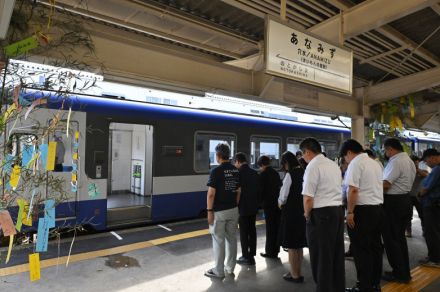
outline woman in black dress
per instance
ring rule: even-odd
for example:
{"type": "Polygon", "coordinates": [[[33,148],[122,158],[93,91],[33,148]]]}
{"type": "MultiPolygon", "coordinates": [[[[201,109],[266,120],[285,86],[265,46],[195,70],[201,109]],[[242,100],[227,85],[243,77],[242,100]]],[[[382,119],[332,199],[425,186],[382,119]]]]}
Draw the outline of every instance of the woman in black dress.
{"type": "Polygon", "coordinates": [[[280,243],[283,248],[288,249],[290,267],[291,271],[282,276],[285,280],[298,283],[301,283],[305,280],[301,274],[301,265],[303,258],[303,248],[307,246],[306,239],[306,232],[302,193],[302,188],[304,171],[295,155],[288,151],[282,154],[281,161],[282,168],[285,172],[283,182],[278,201],[281,212],[280,243]]]}

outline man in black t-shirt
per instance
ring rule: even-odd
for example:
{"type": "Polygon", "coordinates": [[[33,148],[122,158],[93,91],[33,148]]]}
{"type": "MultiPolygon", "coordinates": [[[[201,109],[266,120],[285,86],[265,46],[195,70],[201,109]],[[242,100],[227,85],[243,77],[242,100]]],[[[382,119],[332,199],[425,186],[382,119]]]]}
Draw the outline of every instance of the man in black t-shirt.
{"type": "Polygon", "coordinates": [[[217,161],[220,165],[212,170],[207,184],[208,188],[207,197],[207,217],[209,226],[209,230],[212,236],[215,261],[215,267],[205,272],[206,277],[224,278],[225,273],[232,275],[236,264],[237,246],[236,236],[238,221],[238,204],[240,197],[240,192],[239,173],[238,169],[231,164],[229,160],[230,154],[230,149],[228,145],[224,143],[220,143],[215,147],[217,161]]]}

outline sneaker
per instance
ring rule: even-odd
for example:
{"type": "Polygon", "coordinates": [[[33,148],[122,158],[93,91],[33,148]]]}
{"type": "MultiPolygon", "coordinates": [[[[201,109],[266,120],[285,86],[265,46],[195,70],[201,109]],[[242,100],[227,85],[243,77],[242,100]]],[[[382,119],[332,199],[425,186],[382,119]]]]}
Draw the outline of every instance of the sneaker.
{"type": "Polygon", "coordinates": [[[208,277],[213,278],[223,279],[226,276],[222,275],[219,275],[215,273],[213,269],[210,269],[208,270],[203,274],[208,277]]]}
{"type": "Polygon", "coordinates": [[[436,262],[428,260],[420,264],[423,265],[421,266],[436,268],[440,268],[440,262],[436,262]]]}
{"type": "Polygon", "coordinates": [[[233,271],[229,271],[225,269],[224,271],[226,276],[230,277],[235,278],[235,275],[233,271]]]}

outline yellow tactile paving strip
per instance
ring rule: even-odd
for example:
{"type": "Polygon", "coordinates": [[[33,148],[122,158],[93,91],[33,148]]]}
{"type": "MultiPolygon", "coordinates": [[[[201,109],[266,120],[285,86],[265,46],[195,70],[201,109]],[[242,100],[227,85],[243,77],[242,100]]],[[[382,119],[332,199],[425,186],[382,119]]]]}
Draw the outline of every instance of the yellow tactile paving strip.
{"type": "Polygon", "coordinates": [[[419,266],[411,270],[412,280],[409,284],[391,283],[385,285],[382,289],[383,292],[412,292],[419,291],[433,282],[440,277],[440,269],[436,268],[432,268],[419,266]]]}
{"type": "MultiPolygon", "coordinates": [[[[106,249],[90,252],[71,255],[69,260],[69,264],[72,263],[106,256],[123,253],[146,248],[180,240],[197,237],[210,234],[208,229],[202,229],[204,230],[199,230],[175,235],[151,240],[127,245],[106,249]]],[[[28,263],[14,266],[0,269],[0,277],[22,273],[30,271],[28,263]]],[[[65,257],[47,259],[40,262],[41,269],[59,265],[66,264],[68,257],[64,256],[65,257]]],[[[264,224],[264,221],[257,221],[256,224],[259,225],[264,224]]]]}

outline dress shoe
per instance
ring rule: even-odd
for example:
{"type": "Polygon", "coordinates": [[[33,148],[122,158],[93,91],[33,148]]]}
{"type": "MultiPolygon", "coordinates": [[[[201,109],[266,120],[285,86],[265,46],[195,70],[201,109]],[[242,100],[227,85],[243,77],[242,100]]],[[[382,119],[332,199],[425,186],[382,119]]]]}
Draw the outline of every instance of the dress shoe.
{"type": "Polygon", "coordinates": [[[404,279],[400,278],[398,278],[392,273],[394,272],[384,272],[384,275],[382,275],[382,279],[385,281],[391,282],[395,282],[407,284],[410,283],[411,279],[411,278],[404,279]]]}
{"type": "Polygon", "coordinates": [[[304,282],[304,278],[305,277],[301,276],[297,278],[292,277],[292,276],[289,271],[288,273],[287,273],[283,275],[283,279],[290,282],[298,283],[302,283],[304,282]]]}
{"type": "Polygon", "coordinates": [[[264,253],[260,253],[261,256],[267,258],[274,259],[278,259],[280,258],[276,255],[271,255],[264,253]]]}
{"type": "Polygon", "coordinates": [[[237,264],[244,265],[255,265],[255,261],[253,257],[252,258],[248,258],[241,256],[243,257],[241,257],[237,260],[237,264]]]}

